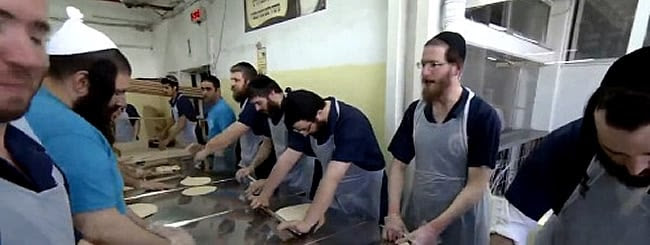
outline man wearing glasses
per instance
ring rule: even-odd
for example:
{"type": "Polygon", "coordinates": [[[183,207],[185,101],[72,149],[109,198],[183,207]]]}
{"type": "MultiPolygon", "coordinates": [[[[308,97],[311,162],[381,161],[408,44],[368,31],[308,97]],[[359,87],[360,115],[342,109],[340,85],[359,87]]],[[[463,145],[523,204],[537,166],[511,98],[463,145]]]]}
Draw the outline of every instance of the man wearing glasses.
{"type": "Polygon", "coordinates": [[[449,32],[442,32],[427,42],[424,47],[422,59],[418,66],[421,70],[422,88],[422,99],[412,103],[405,113],[401,123],[389,146],[389,150],[394,157],[389,176],[389,196],[388,213],[384,235],[387,240],[402,242],[409,240],[418,244],[458,244],[463,245],[488,244],[489,229],[488,218],[488,186],[491,170],[495,164],[499,143],[500,121],[495,110],[491,106],[462,85],[460,80],[466,52],[466,42],[460,34],[449,32]],[[407,166],[413,159],[415,163],[415,174],[410,180],[412,188],[406,205],[402,206],[401,200],[407,166]]]}

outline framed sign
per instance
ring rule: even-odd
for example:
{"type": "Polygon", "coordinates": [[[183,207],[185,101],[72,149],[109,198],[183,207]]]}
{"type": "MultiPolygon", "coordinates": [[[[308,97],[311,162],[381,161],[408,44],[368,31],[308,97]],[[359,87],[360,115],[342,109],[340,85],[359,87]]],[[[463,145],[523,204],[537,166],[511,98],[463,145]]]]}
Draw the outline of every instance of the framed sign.
{"type": "Polygon", "coordinates": [[[326,0],[244,0],[245,6],[245,31],[247,32],[255,30],[302,16],[311,14],[326,9],[326,0]]]}

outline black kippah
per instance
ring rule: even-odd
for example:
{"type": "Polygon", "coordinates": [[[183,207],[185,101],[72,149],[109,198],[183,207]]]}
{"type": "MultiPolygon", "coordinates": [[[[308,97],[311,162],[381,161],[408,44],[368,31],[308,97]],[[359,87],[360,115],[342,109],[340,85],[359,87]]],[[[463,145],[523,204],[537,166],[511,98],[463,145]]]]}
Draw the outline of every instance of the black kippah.
{"type": "Polygon", "coordinates": [[[601,83],[601,87],[618,87],[628,89],[640,90],[638,92],[650,92],[650,79],[645,72],[650,68],[650,47],[644,47],[626,55],[625,55],[614,62],[607,71],[601,83]]]}
{"type": "Polygon", "coordinates": [[[448,45],[450,49],[456,50],[462,59],[465,60],[466,56],[466,42],[464,38],[459,34],[454,32],[444,31],[435,36],[433,39],[437,39],[442,41],[446,43],[448,45]]]}

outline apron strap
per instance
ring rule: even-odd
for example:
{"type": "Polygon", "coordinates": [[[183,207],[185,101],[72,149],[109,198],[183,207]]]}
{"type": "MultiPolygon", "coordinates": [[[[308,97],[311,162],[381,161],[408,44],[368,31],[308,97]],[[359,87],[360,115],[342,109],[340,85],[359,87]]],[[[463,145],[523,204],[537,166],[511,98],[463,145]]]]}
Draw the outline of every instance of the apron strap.
{"type": "Polygon", "coordinates": [[[470,89],[466,87],[462,87],[465,89],[469,92],[469,94],[466,102],[464,106],[463,117],[462,122],[462,126],[463,140],[464,138],[463,143],[468,150],[468,144],[467,140],[468,136],[467,131],[468,119],[471,101],[475,96],[475,93],[470,89]]]}

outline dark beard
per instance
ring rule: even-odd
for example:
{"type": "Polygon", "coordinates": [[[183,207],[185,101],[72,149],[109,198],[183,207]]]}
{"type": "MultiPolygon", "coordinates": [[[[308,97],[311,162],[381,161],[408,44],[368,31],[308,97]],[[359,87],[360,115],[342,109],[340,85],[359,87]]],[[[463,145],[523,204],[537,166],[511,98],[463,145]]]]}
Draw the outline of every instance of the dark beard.
{"type": "Polygon", "coordinates": [[[104,103],[99,102],[93,99],[91,94],[76,101],[74,105],[73,110],[82,117],[93,126],[102,133],[103,136],[107,139],[110,144],[114,144],[115,140],[112,121],[112,116],[115,111],[119,110],[119,106],[115,106],[109,107],[108,102],[104,103]]]}
{"type": "Polygon", "coordinates": [[[280,105],[272,104],[269,99],[268,109],[267,114],[268,112],[269,117],[275,120],[279,120],[283,114],[283,113],[282,109],[280,105]]]}
{"type": "Polygon", "coordinates": [[[115,142],[115,139],[112,124],[112,117],[113,113],[119,110],[119,106],[108,106],[115,92],[115,80],[117,76],[117,70],[114,64],[107,60],[102,60],[95,63],[88,72],[89,87],[87,95],[77,100],[73,105],[73,110],[101,132],[111,145],[115,142]]]}
{"type": "Polygon", "coordinates": [[[596,155],[597,160],[599,161],[601,165],[606,171],[609,174],[625,185],[629,187],[639,188],[644,187],[650,186],[650,175],[636,176],[630,175],[625,166],[617,164],[610,159],[602,150],[603,149],[598,149],[596,155]]]}
{"type": "Polygon", "coordinates": [[[236,102],[241,103],[243,103],[248,97],[246,93],[244,92],[237,92],[233,91],[233,98],[236,102]]]}

